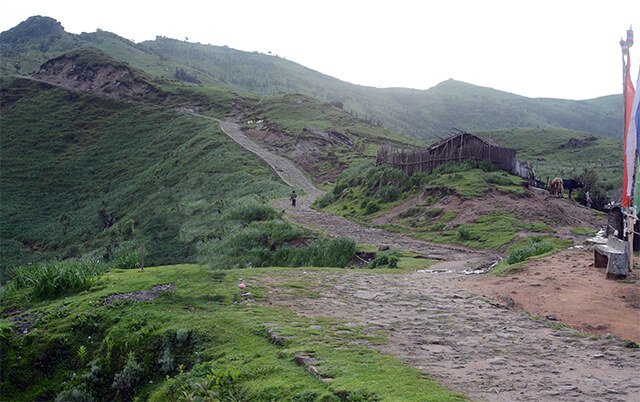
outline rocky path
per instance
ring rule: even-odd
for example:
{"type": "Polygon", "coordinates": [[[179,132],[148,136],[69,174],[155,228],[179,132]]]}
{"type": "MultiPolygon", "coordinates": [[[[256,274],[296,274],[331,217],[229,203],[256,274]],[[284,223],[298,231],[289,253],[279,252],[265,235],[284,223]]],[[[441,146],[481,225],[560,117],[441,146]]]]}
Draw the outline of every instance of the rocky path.
{"type": "Polygon", "coordinates": [[[398,357],[455,390],[463,393],[475,400],[504,401],[640,401],[640,350],[632,348],[633,344],[611,337],[590,337],[554,321],[530,317],[527,313],[510,309],[509,299],[498,303],[461,289],[457,284],[465,278],[457,273],[414,272],[410,274],[394,275],[371,274],[365,271],[308,271],[292,270],[266,274],[255,280],[272,288],[267,297],[270,304],[286,307],[306,316],[329,316],[365,326],[364,331],[382,331],[389,340],[386,344],[369,346],[398,357]],[[298,293],[294,298],[281,284],[291,282],[302,283],[317,294],[312,298],[305,298],[298,293]]]}
{"type": "Polygon", "coordinates": [[[383,345],[373,344],[369,346],[398,357],[448,386],[476,400],[505,401],[550,401],[563,400],[586,401],[640,401],[640,350],[614,337],[589,337],[559,323],[511,309],[510,297],[498,304],[460,287],[466,277],[459,272],[486,260],[490,256],[455,247],[434,245],[382,230],[362,227],[345,219],[310,209],[311,202],[322,194],[295,165],[288,160],[265,150],[244,135],[236,123],[220,122],[223,131],[242,146],[265,160],[286,183],[305,192],[295,209],[282,200],[276,203],[294,221],[323,231],[330,235],[351,237],[362,244],[386,244],[443,260],[439,265],[448,272],[419,271],[408,274],[386,275],[350,270],[332,271],[295,270],[266,273],[255,280],[270,288],[267,298],[269,303],[286,307],[306,316],[330,316],[364,326],[366,331],[382,331],[390,341],[383,345]],[[282,284],[292,281],[303,282],[319,296],[310,299],[298,294],[293,297],[282,284]]]}

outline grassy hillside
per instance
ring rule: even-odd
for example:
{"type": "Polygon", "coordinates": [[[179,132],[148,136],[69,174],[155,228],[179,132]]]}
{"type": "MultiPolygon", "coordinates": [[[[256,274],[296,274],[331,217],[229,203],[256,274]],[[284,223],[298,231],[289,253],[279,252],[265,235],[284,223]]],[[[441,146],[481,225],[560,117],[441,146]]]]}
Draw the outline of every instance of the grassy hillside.
{"type": "Polygon", "coordinates": [[[82,45],[82,43],[77,36],[66,32],[59,22],[48,17],[33,16],[10,30],[0,33],[0,75],[17,74],[29,74],[36,71],[43,62],[62,53],[82,45]]]}
{"type": "Polygon", "coordinates": [[[211,121],[166,109],[130,103],[57,88],[41,83],[23,79],[4,79],[2,83],[3,112],[0,116],[1,131],[0,212],[2,245],[1,266],[56,257],[71,257],[91,252],[100,255],[126,241],[147,244],[149,263],[163,263],[193,261],[196,241],[216,236],[215,217],[222,209],[244,195],[257,194],[266,198],[286,194],[286,188],[269,168],[233,142],[211,121]]]}
{"type": "MultiPolygon", "coordinates": [[[[543,190],[532,191],[525,186],[522,179],[494,168],[490,163],[482,161],[462,161],[440,165],[430,173],[418,173],[408,176],[401,171],[386,165],[375,166],[370,163],[357,164],[344,171],[338,178],[333,189],[315,202],[317,207],[350,219],[433,242],[461,244],[468,247],[504,251],[507,245],[522,237],[538,237],[541,233],[554,234],[579,226],[594,228],[601,224],[602,216],[599,212],[583,208],[574,202],[552,198],[543,190]]],[[[555,240],[544,241],[555,248],[555,240]]]]}
{"type": "Polygon", "coordinates": [[[83,35],[59,34],[59,24],[32,18],[12,30],[0,34],[0,48],[3,54],[0,65],[3,72],[23,74],[34,70],[38,61],[44,62],[57,52],[62,53],[81,46],[94,46],[135,67],[162,79],[175,79],[195,85],[225,84],[235,89],[265,95],[273,95],[283,92],[301,93],[325,101],[342,101],[347,109],[368,120],[377,122],[414,138],[429,139],[447,132],[454,126],[468,131],[522,127],[547,128],[560,127],[614,137],[621,136],[621,123],[617,111],[621,110],[621,97],[607,97],[586,101],[572,101],[553,99],[532,99],[478,86],[450,80],[428,90],[418,90],[395,88],[379,89],[347,83],[276,56],[240,51],[223,46],[213,46],[191,43],[160,37],[155,40],[136,44],[111,33],[101,31],[83,35]],[[52,35],[46,36],[46,30],[38,28],[42,25],[58,27],[52,35]],[[32,31],[43,32],[41,36],[26,35],[32,31]],[[49,46],[41,46],[44,40],[49,46]]]}
{"type": "Polygon", "coordinates": [[[588,133],[557,129],[517,129],[509,130],[480,132],[479,134],[493,138],[499,143],[510,148],[516,149],[518,159],[525,160],[532,162],[539,177],[543,180],[556,177],[571,178],[581,174],[584,169],[593,168],[597,173],[599,182],[609,191],[619,188],[622,182],[622,164],[623,146],[622,141],[595,137],[588,133]]]}

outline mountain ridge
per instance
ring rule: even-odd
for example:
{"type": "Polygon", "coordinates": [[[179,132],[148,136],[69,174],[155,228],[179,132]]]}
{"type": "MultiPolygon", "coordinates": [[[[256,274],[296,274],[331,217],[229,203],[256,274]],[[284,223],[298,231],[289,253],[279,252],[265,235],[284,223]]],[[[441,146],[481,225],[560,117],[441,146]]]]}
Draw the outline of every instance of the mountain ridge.
{"type": "Polygon", "coordinates": [[[338,101],[355,114],[417,139],[430,140],[455,127],[470,131],[524,127],[537,128],[561,127],[616,138],[621,137],[622,126],[616,112],[621,110],[621,100],[615,94],[587,100],[570,100],[550,98],[528,98],[524,96],[450,79],[425,90],[406,88],[377,88],[348,83],[299,64],[276,56],[238,50],[223,46],[202,45],[159,36],[154,40],[135,43],[112,33],[99,30],[93,33],[71,34],[63,31],[22,41],[17,40],[19,33],[47,31],[38,27],[63,27],[57,21],[47,17],[32,17],[10,30],[0,33],[0,48],[2,52],[0,71],[5,74],[24,74],[34,70],[45,61],[62,53],[83,46],[94,46],[116,58],[159,78],[176,78],[179,71],[197,85],[222,84],[234,89],[262,95],[273,95],[284,92],[300,93],[326,101],[338,101]],[[31,58],[24,60],[26,53],[31,58]]]}

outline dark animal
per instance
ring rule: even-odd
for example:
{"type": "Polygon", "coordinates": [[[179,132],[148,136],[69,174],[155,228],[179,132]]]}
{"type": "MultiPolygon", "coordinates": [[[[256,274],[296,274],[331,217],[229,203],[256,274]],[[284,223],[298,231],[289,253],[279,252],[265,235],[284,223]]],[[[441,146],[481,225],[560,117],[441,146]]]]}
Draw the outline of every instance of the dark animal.
{"type": "Polygon", "coordinates": [[[569,199],[571,199],[571,194],[573,189],[574,190],[580,188],[584,188],[584,184],[574,179],[562,179],[562,181],[563,187],[569,191],[569,199]]]}

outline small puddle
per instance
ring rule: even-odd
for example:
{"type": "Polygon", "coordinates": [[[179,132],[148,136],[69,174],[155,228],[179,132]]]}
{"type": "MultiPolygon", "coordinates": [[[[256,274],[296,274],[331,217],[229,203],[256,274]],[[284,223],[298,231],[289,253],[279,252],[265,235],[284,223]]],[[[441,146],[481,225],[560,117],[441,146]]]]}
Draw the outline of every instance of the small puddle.
{"type": "Polygon", "coordinates": [[[452,273],[457,272],[453,270],[435,269],[422,269],[420,270],[416,270],[416,272],[421,273],[452,273]]]}

